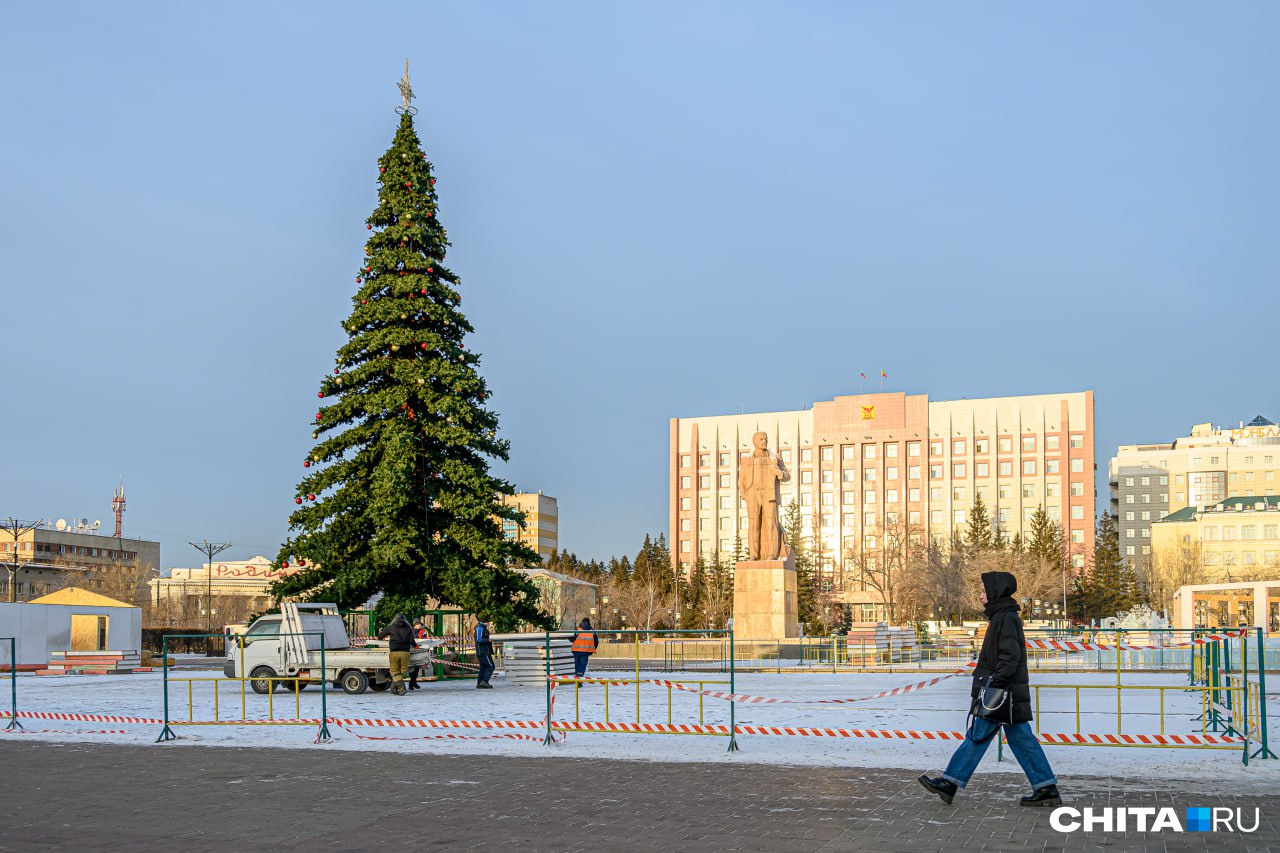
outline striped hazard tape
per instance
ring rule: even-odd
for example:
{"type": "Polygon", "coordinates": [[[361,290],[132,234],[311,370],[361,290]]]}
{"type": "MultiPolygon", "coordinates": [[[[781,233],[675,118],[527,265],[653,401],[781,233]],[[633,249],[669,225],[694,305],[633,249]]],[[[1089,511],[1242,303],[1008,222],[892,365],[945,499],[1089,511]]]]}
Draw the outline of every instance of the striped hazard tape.
{"type": "Polygon", "coordinates": [[[1037,650],[1052,650],[1072,652],[1091,651],[1111,651],[1117,649],[1124,651],[1152,650],[1180,648],[1237,638],[1246,635],[1248,631],[1238,630],[1196,637],[1186,642],[1165,645],[1112,644],[1079,642],[1075,641],[1030,639],[1026,641],[1027,648],[1037,650]]]}
{"type": "Polygon", "coordinates": [[[13,729],[2,731],[6,734],[47,734],[51,733],[62,734],[127,734],[129,730],[121,729],[83,729],[71,730],[49,729],[13,729]]]}
{"type": "MultiPolygon", "coordinates": [[[[18,711],[16,716],[20,719],[35,719],[82,722],[147,725],[162,725],[164,721],[159,719],[112,715],[31,711],[18,711]]],[[[0,713],[0,720],[11,719],[11,715],[7,713],[0,713]]]]}

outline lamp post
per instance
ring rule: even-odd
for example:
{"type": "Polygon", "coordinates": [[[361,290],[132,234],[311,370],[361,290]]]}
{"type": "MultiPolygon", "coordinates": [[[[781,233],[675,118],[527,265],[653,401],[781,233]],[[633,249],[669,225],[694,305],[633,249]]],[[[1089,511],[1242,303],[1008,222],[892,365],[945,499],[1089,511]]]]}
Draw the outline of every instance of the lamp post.
{"type": "MultiPolygon", "coordinates": [[[[202,543],[188,542],[191,546],[208,557],[206,612],[206,633],[212,635],[212,561],[215,556],[230,548],[233,543],[227,542],[214,544],[205,539],[202,543]]],[[[215,656],[213,645],[211,637],[206,637],[206,656],[215,656]]]]}
{"type": "Polygon", "coordinates": [[[601,627],[604,627],[603,620],[605,619],[608,612],[608,606],[611,598],[607,595],[605,595],[600,597],[600,605],[601,627]]]}
{"type": "Polygon", "coordinates": [[[22,569],[31,564],[34,560],[18,561],[19,542],[22,536],[35,530],[43,524],[43,519],[32,522],[20,522],[11,517],[2,525],[13,540],[12,559],[4,564],[8,574],[8,599],[10,603],[16,603],[16,576],[22,569]]]}

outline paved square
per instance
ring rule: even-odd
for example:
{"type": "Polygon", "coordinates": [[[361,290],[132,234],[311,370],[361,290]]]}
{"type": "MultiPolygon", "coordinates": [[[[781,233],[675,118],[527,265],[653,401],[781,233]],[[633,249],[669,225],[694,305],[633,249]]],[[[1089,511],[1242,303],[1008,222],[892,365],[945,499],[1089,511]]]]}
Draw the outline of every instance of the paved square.
{"type": "Polygon", "coordinates": [[[1049,810],[1021,808],[1016,801],[1025,791],[1020,777],[981,774],[950,808],[923,792],[913,771],[752,765],[672,764],[613,760],[369,753],[356,751],[217,748],[187,745],[147,747],[10,740],[0,741],[0,778],[5,814],[0,823],[0,851],[259,851],[441,849],[509,849],[515,851],[875,851],[881,853],[940,851],[1089,850],[1280,850],[1280,795],[1197,794],[1214,786],[1104,777],[1063,779],[1064,794],[1073,806],[1175,806],[1183,816],[1187,806],[1260,807],[1263,817],[1257,833],[1059,834],[1049,827],[1049,810]]]}

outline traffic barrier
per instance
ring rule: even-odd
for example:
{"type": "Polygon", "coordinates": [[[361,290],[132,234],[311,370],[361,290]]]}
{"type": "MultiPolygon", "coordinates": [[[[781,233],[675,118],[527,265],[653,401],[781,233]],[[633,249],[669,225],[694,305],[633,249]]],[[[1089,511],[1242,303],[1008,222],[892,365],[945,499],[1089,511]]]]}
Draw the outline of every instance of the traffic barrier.
{"type": "Polygon", "coordinates": [[[168,640],[181,639],[222,637],[222,634],[166,634],[162,639],[164,713],[163,728],[156,742],[164,742],[177,739],[173,726],[242,726],[280,725],[284,726],[319,725],[314,743],[328,743],[331,739],[327,724],[327,689],[325,636],[323,630],[272,635],[282,640],[291,637],[319,637],[320,667],[319,678],[314,678],[309,671],[290,676],[256,677],[244,673],[244,645],[240,644],[241,654],[240,677],[171,677],[169,671],[171,667],[168,651],[168,640]],[[194,710],[194,684],[204,682],[213,683],[214,720],[196,720],[194,710]],[[241,718],[223,719],[221,715],[220,686],[227,682],[238,682],[240,686],[241,718]],[[301,691],[305,683],[316,683],[320,686],[321,716],[316,720],[301,720],[301,691]],[[188,720],[175,720],[170,716],[169,681],[187,683],[188,720]],[[293,719],[276,719],[274,713],[274,695],[279,684],[292,684],[295,702],[295,714],[293,719]],[[267,718],[248,718],[248,692],[251,684],[266,682],[267,718]]]}
{"type": "Polygon", "coordinates": [[[17,702],[17,677],[18,665],[16,655],[16,637],[0,637],[0,642],[7,641],[11,703],[9,722],[6,727],[5,731],[22,731],[23,727],[18,719],[17,702]]]}

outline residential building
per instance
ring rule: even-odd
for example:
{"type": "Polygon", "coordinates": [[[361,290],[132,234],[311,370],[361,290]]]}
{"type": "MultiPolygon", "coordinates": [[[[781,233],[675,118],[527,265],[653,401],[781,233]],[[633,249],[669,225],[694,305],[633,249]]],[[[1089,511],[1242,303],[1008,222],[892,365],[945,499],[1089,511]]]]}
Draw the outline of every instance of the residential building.
{"type": "MultiPolygon", "coordinates": [[[[74,521],[69,525],[64,521],[54,522],[41,521],[33,529],[22,531],[32,522],[17,521],[14,528],[0,521],[0,569],[7,569],[0,573],[0,600],[26,601],[68,586],[110,586],[114,577],[146,570],[158,570],[160,563],[160,542],[114,536],[98,532],[98,526],[74,521]]],[[[129,597],[133,591],[111,589],[117,597],[129,597]]]]}
{"type": "Polygon", "coordinates": [[[981,496],[995,525],[1004,536],[1029,535],[1032,516],[1041,505],[1062,528],[1072,564],[1081,568],[1093,544],[1095,496],[1094,411],[1093,391],[1075,393],[933,402],[924,394],[887,393],[839,396],[801,410],[671,419],[669,429],[669,533],[674,559],[687,572],[699,558],[731,560],[747,537],[746,508],[738,493],[737,475],[740,460],[751,453],[753,433],[763,431],[790,477],[782,483],[780,515],[795,503],[820,559],[819,587],[863,608],[854,618],[877,618],[879,597],[861,585],[846,580],[845,566],[857,560],[874,562],[896,530],[944,540],[965,529],[976,496],[981,496]]]}
{"type": "Polygon", "coordinates": [[[1153,552],[1153,591],[1160,600],[1182,586],[1190,584],[1280,581],[1280,495],[1234,497],[1203,507],[1184,507],[1151,524],[1151,541],[1153,552]]]}
{"type": "Polygon", "coordinates": [[[1208,422],[1193,426],[1189,435],[1164,444],[1121,445],[1108,466],[1111,513],[1116,517],[1122,556],[1141,563],[1153,553],[1152,523],[1185,507],[1202,508],[1221,502],[1230,495],[1240,497],[1280,495],[1280,427],[1260,416],[1235,428],[1217,427],[1208,422]]]}
{"type": "Polygon", "coordinates": [[[553,571],[541,566],[518,569],[538,587],[540,607],[554,618],[559,629],[570,630],[576,627],[582,618],[591,618],[596,625],[598,586],[594,583],[553,571]]]}
{"type": "Polygon", "coordinates": [[[558,549],[558,507],[557,500],[540,492],[534,493],[521,493],[501,498],[506,505],[518,508],[525,516],[524,525],[502,519],[503,534],[509,539],[517,540],[534,549],[545,564],[558,549]]]}

